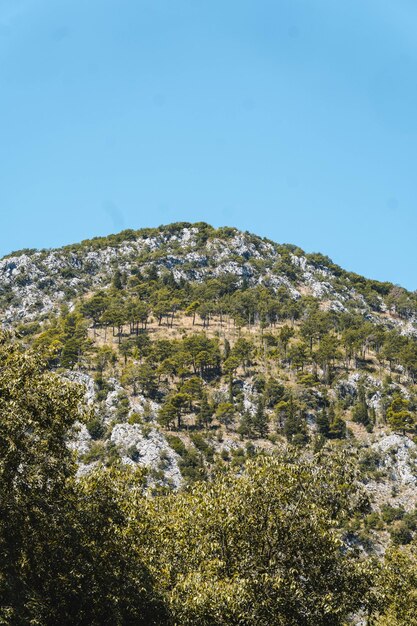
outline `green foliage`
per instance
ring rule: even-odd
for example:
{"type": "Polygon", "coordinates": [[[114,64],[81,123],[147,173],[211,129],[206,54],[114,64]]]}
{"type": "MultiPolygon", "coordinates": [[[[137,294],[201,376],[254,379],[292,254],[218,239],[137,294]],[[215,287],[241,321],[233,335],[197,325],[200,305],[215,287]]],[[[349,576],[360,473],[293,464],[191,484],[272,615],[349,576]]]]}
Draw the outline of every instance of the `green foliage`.
{"type": "Polygon", "coordinates": [[[103,291],[99,291],[93,295],[90,299],[82,303],[80,309],[82,314],[87,317],[92,319],[95,325],[99,323],[101,319],[103,314],[107,308],[109,304],[109,298],[107,294],[103,291]]]}
{"type": "Polygon", "coordinates": [[[265,406],[268,408],[273,408],[283,397],[285,393],[285,387],[277,380],[273,378],[268,378],[265,382],[263,398],[264,397],[265,406]]]}
{"type": "Polygon", "coordinates": [[[377,478],[380,474],[383,463],[381,455],[379,451],[371,449],[365,449],[362,454],[359,460],[359,467],[365,477],[377,478]]]}
{"type": "Polygon", "coordinates": [[[184,447],[182,451],[181,458],[179,462],[181,473],[187,484],[205,480],[207,478],[207,474],[202,454],[197,449],[184,447]]]}
{"type": "Polygon", "coordinates": [[[213,462],[214,458],[214,450],[213,446],[208,443],[201,433],[193,433],[191,436],[191,440],[195,447],[202,453],[203,453],[208,462],[213,462]]]}
{"type": "Polygon", "coordinates": [[[127,418],[129,413],[130,407],[129,400],[125,392],[120,391],[117,395],[117,399],[116,412],[115,418],[120,422],[124,422],[127,418]]]}
{"type": "Polygon", "coordinates": [[[0,621],[4,624],[39,624],[50,626],[57,624],[90,624],[94,626],[132,623],[145,625],[167,623],[167,615],[139,552],[125,531],[134,512],[130,507],[132,487],[142,488],[143,478],[130,475],[128,482],[122,472],[100,472],[77,481],[73,479],[75,471],[72,455],[66,444],[68,433],[80,415],[81,389],[57,377],[46,370],[45,361],[34,352],[22,353],[13,343],[0,345],[0,410],[2,417],[0,429],[0,549],[1,562],[0,591],[0,621]]]}
{"type": "Polygon", "coordinates": [[[186,447],[182,440],[178,437],[174,435],[167,435],[166,437],[168,442],[170,446],[178,455],[182,456],[185,454],[186,448],[186,447]]]}
{"type": "Polygon", "coordinates": [[[409,401],[397,394],[396,393],[387,411],[387,418],[391,427],[395,430],[400,430],[405,434],[406,430],[411,430],[415,428],[415,419],[409,408],[409,401]]]}
{"type": "Polygon", "coordinates": [[[401,522],[396,525],[390,530],[391,540],[394,545],[407,545],[412,541],[413,535],[411,531],[408,527],[404,522],[401,522]]]}
{"type": "Polygon", "coordinates": [[[94,415],[86,424],[89,433],[93,440],[101,439],[105,435],[106,430],[99,416],[94,415]]]}
{"type": "Polygon", "coordinates": [[[406,549],[395,548],[388,551],[378,578],[378,587],[380,602],[379,616],[372,622],[377,626],[417,626],[417,597],[416,593],[417,583],[417,558],[416,547],[413,545],[406,549]]]}
{"type": "Polygon", "coordinates": [[[257,405],[255,413],[252,420],[252,428],[255,434],[259,437],[264,438],[267,436],[269,428],[269,421],[267,416],[265,413],[264,407],[262,399],[259,399],[257,405]]]}
{"type": "Polygon", "coordinates": [[[329,435],[328,435],[330,439],[344,439],[346,436],[347,430],[346,426],[346,422],[339,416],[336,414],[330,423],[329,435]]]}
{"type": "Polygon", "coordinates": [[[251,412],[247,410],[244,410],[241,415],[237,431],[242,437],[253,437],[254,435],[253,420],[253,416],[251,412]]]}
{"type": "Polygon", "coordinates": [[[59,318],[53,319],[47,328],[41,334],[37,336],[34,342],[34,346],[45,351],[48,350],[51,356],[51,362],[54,358],[56,363],[66,368],[72,368],[79,363],[83,354],[89,350],[91,344],[87,338],[87,325],[81,314],[75,312],[70,313],[64,307],[59,318]]]}
{"type": "Polygon", "coordinates": [[[136,412],[132,412],[128,419],[128,423],[131,425],[137,424],[141,425],[143,422],[142,415],[136,412]]]}
{"type": "Polygon", "coordinates": [[[330,422],[327,409],[323,408],[323,409],[316,418],[317,430],[322,437],[329,437],[330,429],[330,422]]]}
{"type": "Polygon", "coordinates": [[[352,420],[363,425],[368,429],[366,430],[372,431],[373,423],[370,414],[366,399],[365,389],[363,382],[358,385],[358,397],[356,402],[352,410],[352,420]]]}
{"type": "Polygon", "coordinates": [[[197,424],[200,426],[204,426],[208,428],[213,418],[213,409],[208,400],[206,394],[203,394],[200,405],[197,417],[197,424]]]}
{"type": "Polygon", "coordinates": [[[282,430],[288,441],[294,445],[301,446],[305,445],[309,440],[306,422],[301,409],[291,396],[290,396],[288,401],[283,401],[279,402],[275,409],[278,420],[278,428],[282,430]]]}
{"type": "Polygon", "coordinates": [[[218,405],[216,412],[216,416],[220,423],[226,426],[227,430],[233,422],[235,417],[235,409],[233,404],[229,402],[223,402],[218,405]]]}
{"type": "Polygon", "coordinates": [[[381,508],[381,516],[385,523],[390,524],[395,521],[403,518],[405,514],[405,510],[401,507],[394,507],[388,504],[384,504],[381,508]]]}
{"type": "MultiPolygon", "coordinates": [[[[261,458],[247,465],[241,477],[220,474],[212,484],[199,483],[189,492],[147,502],[157,536],[163,540],[152,541],[152,569],[170,600],[170,606],[175,622],[184,626],[198,624],[254,624],[268,626],[272,623],[285,626],[343,624],[347,614],[361,606],[370,580],[365,567],[355,560],[354,553],[340,551],[341,541],[328,522],[348,507],[350,512],[355,501],[345,479],[331,464],[323,474],[325,481],[309,464],[287,463],[273,458],[261,458]],[[161,569],[161,560],[167,565],[161,569]]],[[[151,529],[150,536],[157,537],[151,529]]]]}
{"type": "Polygon", "coordinates": [[[328,409],[324,408],[319,412],[316,418],[317,430],[319,434],[323,437],[331,439],[342,439],[346,437],[346,423],[340,416],[336,414],[334,407],[331,405],[328,409]]]}
{"type": "Polygon", "coordinates": [[[122,374],[121,380],[123,384],[130,386],[132,389],[133,395],[137,395],[138,391],[144,394],[145,396],[154,397],[157,390],[157,382],[154,368],[148,363],[140,364],[133,362],[127,365],[122,374]]]}
{"type": "Polygon", "coordinates": [[[178,393],[174,393],[167,397],[158,414],[158,421],[163,426],[169,427],[177,420],[177,429],[181,429],[181,422],[182,414],[190,410],[191,398],[190,394],[179,392],[178,393]]]}
{"type": "Polygon", "coordinates": [[[369,530],[370,529],[375,530],[382,530],[384,525],[383,524],[383,520],[382,522],[381,518],[377,512],[372,512],[366,516],[364,520],[365,528],[369,530]]]}
{"type": "Polygon", "coordinates": [[[21,323],[16,326],[16,332],[17,336],[30,336],[35,334],[40,331],[40,326],[38,322],[30,322],[26,323],[21,323]]]}

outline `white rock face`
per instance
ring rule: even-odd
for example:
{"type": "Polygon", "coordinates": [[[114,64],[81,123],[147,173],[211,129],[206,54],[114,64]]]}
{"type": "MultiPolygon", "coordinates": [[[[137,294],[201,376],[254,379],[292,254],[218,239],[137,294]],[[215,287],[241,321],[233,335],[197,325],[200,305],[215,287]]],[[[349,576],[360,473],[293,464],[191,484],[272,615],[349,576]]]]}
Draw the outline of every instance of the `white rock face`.
{"type": "MultiPolygon", "coordinates": [[[[68,443],[68,447],[77,453],[77,458],[88,452],[92,441],[92,439],[85,424],[77,421],[74,426],[72,437],[68,443]]],[[[95,398],[94,383],[92,377],[87,374],[80,372],[68,370],[63,377],[72,382],[83,385],[85,389],[85,400],[88,406],[92,406],[95,398]]]]}
{"type": "Polygon", "coordinates": [[[229,453],[240,448],[239,444],[234,440],[230,438],[224,438],[223,442],[218,443],[215,447],[218,452],[223,452],[221,451],[229,452],[229,453]]]}
{"type": "Polygon", "coordinates": [[[381,391],[378,391],[369,399],[368,403],[370,407],[374,409],[378,412],[380,412],[382,408],[382,395],[381,391]]]}
{"type": "Polygon", "coordinates": [[[124,392],[123,388],[120,384],[118,380],[114,378],[110,378],[108,381],[113,389],[109,391],[106,398],[104,402],[104,423],[108,424],[115,418],[119,401],[119,394],[124,392]]]}
{"type": "MultiPolygon", "coordinates": [[[[138,464],[156,470],[163,470],[166,482],[176,488],[180,486],[182,478],[178,463],[179,456],[170,448],[164,436],[154,428],[145,436],[140,425],[124,423],[119,423],[113,427],[110,439],[118,448],[124,463],[134,466],[138,464]]],[[[124,390],[117,379],[111,378],[109,382],[113,389],[108,394],[102,406],[101,418],[104,424],[108,425],[115,419],[119,400],[119,393],[124,390]]],[[[75,426],[73,436],[67,446],[76,452],[78,459],[89,451],[93,441],[85,424],[78,422],[75,426]]],[[[153,401],[149,401],[141,394],[130,400],[130,413],[136,412],[144,416],[145,408],[149,411],[148,420],[154,423],[160,405],[153,401]]],[[[64,375],[67,379],[83,385],[86,390],[85,400],[92,407],[95,397],[94,382],[91,376],[81,372],[69,371],[64,375]]],[[[86,475],[97,463],[86,464],[79,463],[78,475],[86,475]]]]}
{"type": "Polygon", "coordinates": [[[73,439],[68,443],[68,447],[72,450],[77,452],[77,456],[87,453],[90,447],[91,443],[91,437],[86,426],[78,422],[75,425],[75,434],[73,439]]]}
{"type": "Polygon", "coordinates": [[[406,322],[400,322],[400,332],[405,336],[416,336],[417,334],[417,321],[414,315],[413,318],[412,318],[406,322]]]}
{"type": "Polygon", "coordinates": [[[340,301],[336,299],[328,304],[327,308],[334,311],[339,312],[348,312],[348,310],[340,301]]]}
{"type": "Polygon", "coordinates": [[[85,396],[86,403],[90,405],[94,402],[95,397],[94,382],[93,378],[89,375],[85,373],[72,370],[68,370],[65,374],[65,378],[73,382],[80,384],[84,386],[86,391],[85,396]]]}
{"type": "Polygon", "coordinates": [[[343,398],[349,395],[354,399],[357,394],[359,381],[362,379],[366,389],[377,389],[368,402],[369,406],[372,406],[377,409],[380,407],[380,403],[382,396],[380,389],[382,388],[382,382],[377,378],[370,375],[362,374],[358,372],[351,373],[348,378],[339,381],[337,385],[337,391],[339,396],[343,398]]]}
{"type": "Polygon", "coordinates": [[[253,416],[256,411],[256,405],[253,399],[253,392],[251,384],[247,381],[244,381],[242,388],[243,395],[244,397],[243,402],[245,410],[249,411],[253,416]]]}
{"type": "Polygon", "coordinates": [[[140,425],[136,424],[116,424],[112,431],[111,440],[119,449],[122,454],[124,462],[131,464],[136,463],[139,465],[156,470],[163,470],[166,478],[175,488],[179,487],[182,481],[181,473],[179,469],[178,462],[179,457],[169,446],[164,436],[154,428],[145,436],[140,425]],[[125,453],[129,452],[130,456],[125,453]]]}
{"type": "Polygon", "coordinates": [[[396,434],[391,434],[384,437],[380,440],[372,445],[372,448],[382,453],[384,467],[391,471],[393,479],[405,485],[414,485],[417,481],[417,468],[416,464],[417,454],[417,447],[415,443],[407,437],[396,434]]]}
{"type": "Polygon", "coordinates": [[[130,399],[131,413],[135,412],[143,416],[144,416],[145,412],[149,411],[149,415],[147,417],[150,422],[155,422],[158,412],[160,408],[160,403],[146,398],[142,394],[138,394],[130,399]]]}

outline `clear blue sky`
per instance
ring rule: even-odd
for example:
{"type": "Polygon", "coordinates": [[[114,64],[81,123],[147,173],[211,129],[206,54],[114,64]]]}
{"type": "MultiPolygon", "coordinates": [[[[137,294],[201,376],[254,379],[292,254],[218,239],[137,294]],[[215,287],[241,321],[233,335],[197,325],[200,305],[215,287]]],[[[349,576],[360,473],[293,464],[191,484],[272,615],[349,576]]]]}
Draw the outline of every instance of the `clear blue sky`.
{"type": "Polygon", "coordinates": [[[417,2],[409,0],[0,0],[0,255],[24,247],[50,247],[116,231],[178,221],[206,221],[216,225],[234,225],[277,240],[327,254],[344,267],[375,278],[390,280],[412,289],[417,289],[417,2]]]}

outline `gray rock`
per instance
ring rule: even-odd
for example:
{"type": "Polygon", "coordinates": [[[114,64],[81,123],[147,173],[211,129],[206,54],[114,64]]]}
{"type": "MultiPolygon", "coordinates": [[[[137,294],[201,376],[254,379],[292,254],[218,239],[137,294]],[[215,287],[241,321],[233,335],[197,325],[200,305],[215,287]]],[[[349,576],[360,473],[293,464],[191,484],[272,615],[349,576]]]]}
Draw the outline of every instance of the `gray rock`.
{"type": "Polygon", "coordinates": [[[111,435],[111,440],[119,449],[125,462],[131,464],[137,464],[155,470],[162,469],[166,479],[173,487],[178,488],[182,482],[182,478],[178,463],[179,456],[171,449],[162,433],[153,428],[145,435],[143,434],[142,427],[137,424],[132,425],[128,424],[118,424],[114,426],[111,435]]]}
{"type": "Polygon", "coordinates": [[[410,484],[414,485],[417,481],[417,470],[415,462],[417,454],[417,447],[415,443],[406,436],[395,434],[391,434],[384,437],[380,440],[372,445],[373,449],[383,453],[383,462],[384,466],[391,471],[392,478],[398,482],[405,485],[410,484]]]}
{"type": "Polygon", "coordinates": [[[76,452],[78,457],[88,452],[91,444],[91,437],[85,424],[79,423],[79,422],[75,424],[74,433],[73,437],[68,444],[68,447],[72,450],[76,452]]]}

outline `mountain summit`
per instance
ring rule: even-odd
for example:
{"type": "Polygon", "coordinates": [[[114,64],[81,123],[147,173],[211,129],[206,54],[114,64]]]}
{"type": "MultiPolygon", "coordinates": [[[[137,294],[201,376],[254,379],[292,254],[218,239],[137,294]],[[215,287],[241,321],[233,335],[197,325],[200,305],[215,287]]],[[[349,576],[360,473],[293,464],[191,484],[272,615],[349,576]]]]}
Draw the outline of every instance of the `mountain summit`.
{"type": "Polygon", "coordinates": [[[81,296],[109,286],[118,272],[127,279],[139,272],[173,281],[178,284],[189,283],[201,284],[218,279],[230,293],[247,288],[262,287],[270,293],[279,294],[295,302],[309,296],[319,301],[323,309],[358,314],[371,321],[397,327],[405,334],[415,334],[417,330],[417,295],[391,284],[368,279],[342,269],[322,254],[307,254],[294,245],[275,243],[267,239],[229,227],[216,229],[204,223],[177,223],[150,229],[126,230],[116,235],[91,239],[58,249],[42,250],[24,250],[10,254],[0,261],[0,309],[4,323],[10,324],[19,320],[36,319],[81,296]]]}

